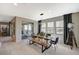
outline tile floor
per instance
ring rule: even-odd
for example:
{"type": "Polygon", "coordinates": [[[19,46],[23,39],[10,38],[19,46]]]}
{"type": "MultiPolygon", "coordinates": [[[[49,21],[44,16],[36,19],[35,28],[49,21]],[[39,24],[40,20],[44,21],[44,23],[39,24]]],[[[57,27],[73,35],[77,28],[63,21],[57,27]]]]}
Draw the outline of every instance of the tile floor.
{"type": "Polygon", "coordinates": [[[17,43],[15,42],[10,42],[2,43],[1,47],[0,48],[0,55],[79,55],[79,48],[76,49],[75,47],[72,51],[69,46],[62,44],[64,45],[58,44],[55,51],[55,48],[53,46],[47,50],[43,53],[41,53],[41,46],[33,44],[34,45],[29,45],[28,42],[28,40],[22,40],[22,41],[17,43]]]}

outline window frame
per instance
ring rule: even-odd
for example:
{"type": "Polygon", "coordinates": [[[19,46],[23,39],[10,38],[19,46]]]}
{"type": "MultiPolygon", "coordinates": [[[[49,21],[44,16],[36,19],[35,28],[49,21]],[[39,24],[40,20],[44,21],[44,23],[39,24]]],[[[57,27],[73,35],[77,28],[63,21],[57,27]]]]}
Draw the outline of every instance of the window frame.
{"type": "MultiPolygon", "coordinates": [[[[45,23],[46,27],[42,27],[42,24],[41,24],[41,30],[42,30],[42,28],[45,28],[45,33],[48,33],[48,28],[49,28],[48,26],[48,22],[53,22],[54,27],[53,26],[51,27],[50,28],[52,28],[54,31],[51,33],[51,32],[49,32],[51,34],[63,35],[64,34],[64,20],[61,19],[62,20],[46,21],[41,23],[45,23]],[[57,21],[63,21],[63,27],[60,26],[60,27],[56,27],[56,23],[57,21]],[[62,28],[63,29],[63,33],[62,34],[59,34],[57,33],[57,28],[62,28]]],[[[42,32],[42,31],[41,32],[42,32]]]]}
{"type": "Polygon", "coordinates": [[[49,23],[52,23],[54,26],[51,27],[48,27],[48,24],[49,22],[47,22],[47,31],[46,32],[48,33],[48,29],[51,28],[51,30],[53,29],[54,31],[51,33],[50,34],[54,34],[55,33],[55,22],[53,21],[49,23]],[[53,23],[52,22],[53,22],[53,23]]]}
{"type": "Polygon", "coordinates": [[[44,31],[42,31],[42,29],[45,29],[45,31],[46,34],[46,22],[42,22],[41,25],[41,33],[42,32],[44,32],[44,31]],[[45,27],[42,27],[42,23],[45,23],[45,27]]]}
{"type": "Polygon", "coordinates": [[[55,33],[58,35],[63,35],[64,33],[64,21],[62,20],[59,20],[55,21],[55,33]],[[56,27],[56,22],[59,21],[63,21],[63,27],[56,27]],[[63,29],[63,33],[62,34],[58,34],[57,32],[57,28],[62,28],[63,29]]]}

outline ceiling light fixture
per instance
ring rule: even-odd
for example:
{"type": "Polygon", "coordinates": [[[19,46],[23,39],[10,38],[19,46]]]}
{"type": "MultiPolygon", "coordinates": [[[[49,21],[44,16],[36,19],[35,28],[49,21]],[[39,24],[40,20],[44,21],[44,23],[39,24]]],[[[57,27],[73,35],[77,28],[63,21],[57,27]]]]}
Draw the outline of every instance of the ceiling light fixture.
{"type": "Polygon", "coordinates": [[[41,14],[41,16],[45,14],[41,13],[40,16],[41,14]]]}

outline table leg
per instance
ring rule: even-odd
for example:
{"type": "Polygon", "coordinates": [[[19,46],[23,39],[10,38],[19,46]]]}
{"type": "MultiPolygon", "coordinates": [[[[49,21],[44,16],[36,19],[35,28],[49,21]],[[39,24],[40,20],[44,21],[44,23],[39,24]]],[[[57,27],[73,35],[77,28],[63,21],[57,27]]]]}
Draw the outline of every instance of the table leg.
{"type": "Polygon", "coordinates": [[[43,44],[42,46],[42,54],[43,52],[43,44]]]}

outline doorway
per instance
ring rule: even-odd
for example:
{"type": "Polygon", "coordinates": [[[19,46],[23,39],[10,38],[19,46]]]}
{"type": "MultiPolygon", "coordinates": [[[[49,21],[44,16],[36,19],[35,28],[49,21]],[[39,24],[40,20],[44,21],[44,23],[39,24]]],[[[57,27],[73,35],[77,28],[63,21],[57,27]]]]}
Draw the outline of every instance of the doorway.
{"type": "Polygon", "coordinates": [[[0,24],[0,37],[9,36],[10,36],[10,30],[9,32],[10,28],[9,30],[9,24],[0,24]]]}

